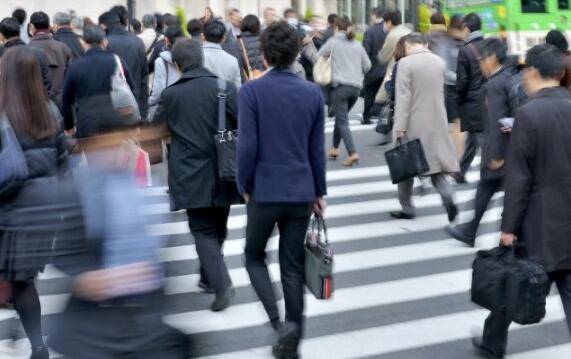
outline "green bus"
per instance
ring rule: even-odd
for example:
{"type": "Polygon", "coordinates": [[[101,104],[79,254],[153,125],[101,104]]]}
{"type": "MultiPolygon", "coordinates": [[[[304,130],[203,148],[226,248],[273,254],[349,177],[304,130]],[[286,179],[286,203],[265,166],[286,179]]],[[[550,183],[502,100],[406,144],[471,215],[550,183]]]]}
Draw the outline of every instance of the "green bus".
{"type": "Polygon", "coordinates": [[[532,46],[543,42],[547,32],[552,29],[558,29],[566,33],[567,37],[571,37],[571,0],[447,0],[444,9],[448,15],[459,14],[466,14],[472,12],[479,14],[482,19],[484,33],[492,35],[500,35],[506,39],[511,53],[522,54],[532,46]]]}

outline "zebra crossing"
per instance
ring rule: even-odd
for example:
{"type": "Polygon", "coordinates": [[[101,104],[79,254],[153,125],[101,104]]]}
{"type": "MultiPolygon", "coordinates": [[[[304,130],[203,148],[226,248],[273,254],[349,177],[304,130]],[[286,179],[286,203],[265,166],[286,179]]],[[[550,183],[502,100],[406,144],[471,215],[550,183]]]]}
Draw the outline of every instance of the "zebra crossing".
{"type": "MultiPolygon", "coordinates": [[[[475,358],[470,345],[470,336],[483,325],[487,312],[470,303],[468,292],[471,280],[471,262],[476,250],[494,247],[498,242],[498,230],[503,194],[497,194],[483,219],[476,249],[468,248],[448,237],[442,229],[448,222],[437,193],[431,188],[416,196],[417,218],[413,221],[400,221],[390,218],[388,212],[398,208],[395,186],[391,184],[387,166],[379,166],[328,170],[328,208],[326,214],[330,239],[335,251],[335,292],[332,300],[319,301],[306,293],[306,330],[301,352],[303,358],[349,358],[416,359],[433,357],[463,359],[475,358]]],[[[157,186],[144,190],[148,205],[139,212],[149,218],[149,232],[164,239],[166,244],[161,254],[167,269],[164,322],[190,334],[196,349],[195,356],[203,358],[271,358],[271,345],[275,340],[262,307],[251,288],[248,276],[243,266],[244,228],[246,222],[244,206],[234,206],[229,221],[229,237],[223,250],[236,293],[233,305],[222,313],[213,313],[208,309],[213,297],[200,292],[198,285],[198,260],[184,212],[169,213],[168,198],[165,187],[157,186]]],[[[571,358],[571,350],[562,308],[557,295],[553,293],[548,299],[546,319],[538,325],[522,327],[514,325],[511,329],[508,359],[571,358]]],[[[38,280],[44,319],[48,322],[51,316],[63,309],[67,295],[66,277],[50,265],[38,280]]],[[[461,210],[460,219],[470,218],[478,171],[476,162],[467,176],[471,184],[457,187],[456,198],[461,210]]],[[[1,349],[9,343],[4,332],[14,313],[0,311],[0,358],[25,357],[26,349],[18,349],[9,353],[1,349]]],[[[277,233],[268,244],[270,270],[275,284],[279,284],[280,276],[277,260],[277,233]]],[[[16,348],[27,348],[26,340],[18,340],[16,348]]]]}

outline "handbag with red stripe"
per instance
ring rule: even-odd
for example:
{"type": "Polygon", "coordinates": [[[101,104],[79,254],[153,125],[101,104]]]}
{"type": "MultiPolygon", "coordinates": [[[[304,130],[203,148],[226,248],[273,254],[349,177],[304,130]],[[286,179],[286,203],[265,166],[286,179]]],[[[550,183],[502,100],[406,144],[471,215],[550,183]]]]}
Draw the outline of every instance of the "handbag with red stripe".
{"type": "Polygon", "coordinates": [[[305,240],[305,282],[307,287],[314,295],[318,299],[330,299],[333,293],[333,251],[329,244],[325,222],[321,215],[316,214],[311,218],[310,223],[305,240]]]}

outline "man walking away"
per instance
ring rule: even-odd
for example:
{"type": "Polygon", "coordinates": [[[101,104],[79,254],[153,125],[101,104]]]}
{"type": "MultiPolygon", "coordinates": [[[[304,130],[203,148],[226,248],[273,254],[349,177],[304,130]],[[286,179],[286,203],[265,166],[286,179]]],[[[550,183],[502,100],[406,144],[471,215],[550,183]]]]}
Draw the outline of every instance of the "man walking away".
{"type": "Polygon", "coordinates": [[[58,106],[62,107],[62,94],[64,78],[67,67],[73,56],[70,48],[64,44],[54,39],[50,31],[50,20],[48,15],[43,12],[36,12],[31,15],[30,20],[34,35],[30,41],[29,45],[43,50],[48,60],[49,68],[49,77],[51,85],[50,98],[55,99],[58,106]]]}
{"type": "Polygon", "coordinates": [[[482,161],[481,172],[476,195],[474,218],[469,222],[453,227],[447,227],[446,230],[452,237],[469,245],[474,246],[478,227],[481,220],[493,195],[503,188],[504,179],[505,157],[509,142],[511,128],[504,128],[498,121],[505,118],[513,117],[515,111],[512,107],[511,97],[514,86],[514,78],[515,69],[508,63],[507,48],[500,38],[490,38],[483,41],[481,47],[481,65],[484,75],[488,79],[485,88],[485,116],[487,123],[485,134],[485,144],[482,150],[482,161]]]}
{"type": "MultiPolygon", "coordinates": [[[[523,80],[528,92],[532,96],[528,102],[517,110],[506,162],[506,177],[504,211],[501,229],[501,246],[514,246],[516,241],[522,244],[529,259],[542,265],[552,281],[556,283],[566,316],[567,327],[571,330],[571,242],[568,237],[571,230],[571,166],[571,126],[569,126],[569,115],[571,111],[571,97],[567,89],[559,86],[565,68],[562,53],[550,45],[543,44],[533,47],[527,54],[523,80]]],[[[508,331],[511,322],[504,314],[492,312],[486,320],[482,340],[474,339],[474,345],[479,355],[484,358],[503,358],[506,350],[508,331]]]]}
{"type": "Polygon", "coordinates": [[[457,74],[457,101],[460,108],[461,126],[461,130],[468,133],[466,140],[464,153],[460,161],[460,172],[453,176],[457,183],[466,183],[465,176],[478,150],[482,144],[484,135],[483,100],[483,89],[484,79],[480,69],[479,60],[480,56],[480,45],[484,38],[481,29],[481,19],[476,13],[470,13],[464,17],[464,31],[468,34],[464,45],[460,50],[458,57],[457,74]]]}
{"type": "Polygon", "coordinates": [[[203,48],[204,56],[204,66],[209,70],[219,77],[234,84],[238,89],[241,85],[241,73],[237,59],[222,49],[224,48],[220,45],[226,41],[226,27],[220,20],[213,20],[205,24],[203,36],[204,40],[203,48]]]}
{"type": "Polygon", "coordinates": [[[363,124],[370,124],[370,112],[374,104],[376,95],[381,85],[386,72],[386,65],[380,64],[377,56],[384,44],[385,39],[387,35],[383,20],[383,13],[380,7],[377,7],[372,10],[371,20],[372,24],[365,32],[363,41],[363,45],[368,55],[372,65],[371,70],[365,76],[362,94],[364,99],[363,124]]]}
{"type": "Polygon", "coordinates": [[[62,12],[57,12],[54,16],[53,23],[53,27],[54,33],[53,37],[54,39],[63,43],[69,47],[72,53],[72,59],[76,59],[80,57],[84,54],[84,50],[80,42],[78,35],[73,32],[71,25],[71,20],[70,16],[66,13],[62,12]]]}
{"type": "Polygon", "coordinates": [[[15,20],[16,19],[19,25],[19,35],[21,40],[26,44],[28,44],[30,40],[28,32],[28,28],[26,23],[27,15],[26,11],[22,8],[18,8],[13,11],[12,16],[15,20]]]}
{"type": "MultiPolygon", "coordinates": [[[[456,172],[459,168],[453,143],[449,135],[444,100],[444,79],[446,66],[443,60],[428,49],[425,37],[417,32],[405,37],[406,56],[398,61],[398,74],[396,80],[396,91],[394,132],[395,138],[408,139],[419,138],[423,146],[430,170],[422,175],[430,177],[435,188],[440,194],[450,222],[454,221],[458,213],[458,209],[454,202],[452,189],[446,178],[446,174],[456,172]]],[[[413,219],[415,215],[415,209],[411,200],[414,178],[398,183],[398,193],[402,211],[391,212],[391,217],[399,219],[413,219]]]]}
{"type": "Polygon", "coordinates": [[[151,53],[154,47],[160,38],[160,34],[157,33],[155,29],[156,27],[156,20],[155,16],[151,14],[143,15],[142,21],[143,31],[137,36],[143,41],[145,48],[145,52],[148,57],[151,53]]]}

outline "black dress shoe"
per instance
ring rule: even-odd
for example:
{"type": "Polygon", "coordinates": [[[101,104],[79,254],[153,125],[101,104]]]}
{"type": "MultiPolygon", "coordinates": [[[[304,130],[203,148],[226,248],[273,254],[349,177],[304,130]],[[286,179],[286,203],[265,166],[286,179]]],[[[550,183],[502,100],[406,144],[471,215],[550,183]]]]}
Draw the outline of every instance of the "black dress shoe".
{"type": "Polygon", "coordinates": [[[232,300],[235,294],[235,291],[233,287],[228,287],[222,296],[217,296],[215,300],[212,304],[210,309],[214,312],[218,312],[222,311],[226,309],[230,306],[232,300]]]}
{"type": "Polygon", "coordinates": [[[390,216],[396,219],[402,219],[411,220],[415,218],[415,215],[406,213],[401,211],[392,211],[391,213],[390,211],[390,216]]]}
{"type": "Polygon", "coordinates": [[[503,359],[505,355],[498,355],[493,353],[483,345],[482,340],[479,338],[472,338],[472,344],[476,354],[479,357],[487,359],[503,359]]]}
{"type": "Polygon", "coordinates": [[[30,359],[49,359],[49,352],[46,346],[37,346],[32,349],[32,353],[30,357],[30,359]]]}
{"type": "Polygon", "coordinates": [[[462,175],[459,173],[455,173],[451,175],[451,176],[456,183],[459,184],[466,184],[467,182],[467,181],[464,175],[462,175]]]}
{"type": "Polygon", "coordinates": [[[464,230],[465,225],[451,226],[450,225],[445,227],[445,232],[455,239],[471,247],[474,247],[476,238],[473,236],[466,234],[464,230]]]}
{"type": "Polygon", "coordinates": [[[213,294],[215,293],[215,289],[211,285],[206,283],[201,280],[200,280],[198,284],[198,286],[204,293],[209,294],[213,294]]]}
{"type": "Polygon", "coordinates": [[[299,359],[298,348],[301,337],[301,329],[295,323],[289,322],[285,322],[281,327],[278,332],[279,337],[278,342],[273,348],[272,352],[275,358],[280,359],[299,359]]]}
{"type": "Polygon", "coordinates": [[[448,219],[450,223],[454,222],[458,214],[458,207],[453,202],[451,205],[447,207],[448,219]]]}

